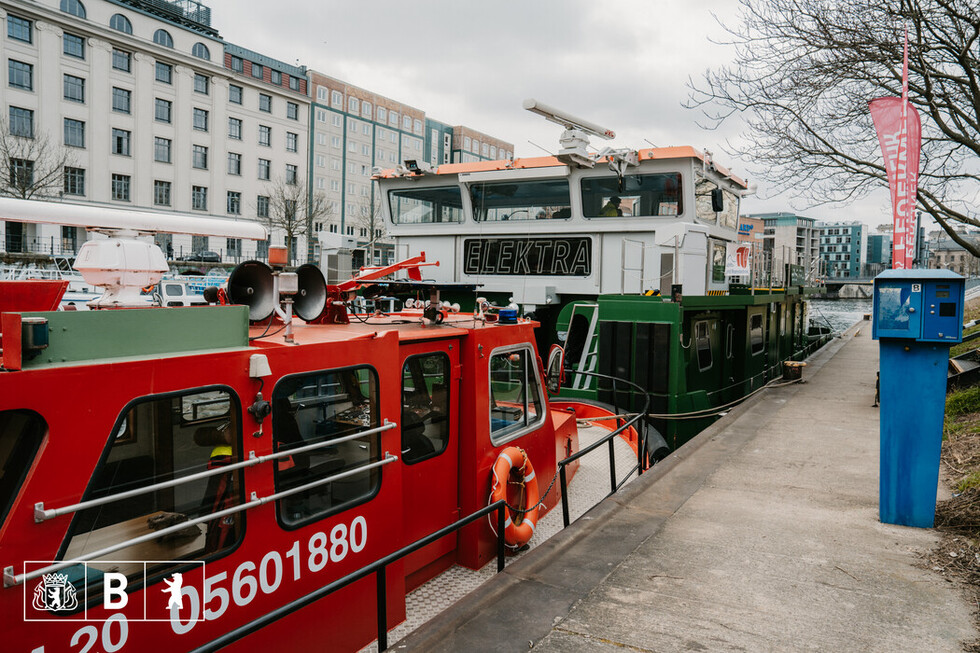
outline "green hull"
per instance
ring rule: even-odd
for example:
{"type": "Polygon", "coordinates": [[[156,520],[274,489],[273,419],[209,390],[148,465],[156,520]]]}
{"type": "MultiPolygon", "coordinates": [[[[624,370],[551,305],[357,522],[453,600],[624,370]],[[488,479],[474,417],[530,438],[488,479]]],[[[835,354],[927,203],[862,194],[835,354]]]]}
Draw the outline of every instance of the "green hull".
{"type": "MultiPolygon", "coordinates": [[[[561,309],[556,321],[557,334],[566,351],[566,367],[629,380],[652,393],[651,421],[673,451],[717,419],[717,415],[703,416],[697,412],[722,410],[783,375],[783,362],[803,359],[828,340],[828,334],[812,335],[808,326],[806,305],[807,289],[798,288],[751,293],[746,289],[732,289],[732,294],[713,296],[687,296],[677,303],[658,297],[627,295],[602,295],[595,299],[572,302],[561,309]]],[[[635,411],[641,404],[641,399],[620,388],[614,391],[611,382],[579,374],[569,374],[559,397],[595,401],[635,411]]]]}

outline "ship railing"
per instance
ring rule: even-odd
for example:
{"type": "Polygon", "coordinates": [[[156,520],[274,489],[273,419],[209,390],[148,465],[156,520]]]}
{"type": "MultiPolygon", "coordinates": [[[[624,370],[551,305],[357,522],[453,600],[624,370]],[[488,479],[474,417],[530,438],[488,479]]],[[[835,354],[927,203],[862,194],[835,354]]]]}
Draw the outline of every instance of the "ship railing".
{"type": "Polygon", "coordinates": [[[501,499],[459,520],[376,561],[247,623],[196,649],[193,653],[211,652],[230,645],[246,636],[319,600],[351,584],[374,574],[376,578],[377,643],[379,652],[388,649],[386,568],[404,557],[439,540],[492,513],[497,512],[497,572],[504,570],[505,554],[505,500],[501,499]]]}
{"type": "MultiPolygon", "coordinates": [[[[144,535],[122,541],[98,550],[16,576],[12,567],[6,567],[3,572],[5,588],[29,581],[35,578],[86,562],[92,561],[125,548],[157,539],[163,536],[180,531],[190,526],[221,519],[228,516],[300,493],[368,471],[385,466],[398,460],[398,456],[385,452],[385,457],[381,460],[363,465],[286,490],[262,497],[257,497],[253,491],[251,500],[239,505],[185,521],[144,535]]],[[[225,473],[228,467],[220,469],[225,473]]]]}
{"type": "MultiPolygon", "coordinates": [[[[397,427],[397,424],[386,419],[383,426],[356,432],[352,434],[307,445],[287,449],[259,457],[252,451],[247,459],[243,461],[192,474],[95,499],[84,501],[59,508],[45,509],[44,502],[35,503],[34,517],[36,524],[60,516],[172,487],[246,468],[298,454],[334,446],[338,444],[383,432],[397,427]]],[[[190,522],[181,522],[181,526],[187,526],[190,522]]],[[[155,531],[157,537],[165,531],[155,531]]],[[[214,519],[213,513],[206,520],[214,519]]]]}
{"type": "Polygon", "coordinates": [[[604,374],[567,369],[565,373],[586,375],[602,380],[612,381],[612,401],[613,413],[618,415],[617,398],[621,385],[641,394],[644,398],[643,407],[609,434],[557,463],[561,493],[563,527],[569,527],[570,519],[567,489],[568,485],[566,467],[572,463],[605,445],[608,447],[610,479],[610,491],[603,499],[613,495],[625,484],[634,473],[641,475],[645,469],[647,439],[646,434],[648,424],[644,418],[649,411],[651,398],[650,393],[640,386],[628,380],[604,374]],[[615,440],[630,428],[635,428],[638,438],[636,464],[628,470],[621,481],[617,480],[615,460],[615,440]]]}

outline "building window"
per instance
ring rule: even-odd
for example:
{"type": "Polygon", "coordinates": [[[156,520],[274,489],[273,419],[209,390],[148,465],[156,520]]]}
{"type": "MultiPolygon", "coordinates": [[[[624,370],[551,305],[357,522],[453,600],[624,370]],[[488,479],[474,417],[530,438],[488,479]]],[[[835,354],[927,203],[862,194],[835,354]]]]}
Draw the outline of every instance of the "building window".
{"type": "Polygon", "coordinates": [[[228,214],[237,215],[241,214],[241,192],[228,191],[227,196],[226,209],[228,214]]]}
{"type": "Polygon", "coordinates": [[[269,180],[271,171],[271,164],[270,160],[262,159],[260,158],[258,161],[258,178],[261,180],[269,180]]]}
{"type": "Polygon", "coordinates": [[[8,62],[8,84],[10,87],[33,91],[33,65],[31,64],[10,59],[8,62]]]}
{"type": "Polygon", "coordinates": [[[207,194],[208,190],[206,187],[198,186],[192,186],[192,209],[196,210],[207,211],[207,194]]]}
{"type": "Polygon", "coordinates": [[[242,120],[237,118],[229,118],[229,122],[228,135],[230,139],[241,140],[242,138],[242,120]]]}
{"type": "Polygon", "coordinates": [[[359,99],[352,97],[348,97],[348,112],[355,115],[359,113],[359,99]]]}
{"type": "Polygon", "coordinates": [[[28,43],[32,43],[32,21],[8,14],[6,18],[7,26],[7,32],[8,38],[28,43]]]}
{"type": "Polygon", "coordinates": [[[293,76],[289,76],[289,89],[296,91],[300,91],[301,87],[299,78],[293,76]]]}
{"type": "Polygon", "coordinates": [[[173,67],[171,65],[158,61],[155,65],[155,80],[167,84],[172,84],[173,67]]]}
{"type": "Polygon", "coordinates": [[[164,47],[173,48],[173,40],[171,35],[165,30],[159,29],[154,33],[153,42],[164,47]]]}
{"type": "Polygon", "coordinates": [[[61,0],[60,5],[60,10],[71,15],[84,19],[86,18],[86,12],[84,7],[79,0],[61,0]]]}
{"type": "Polygon", "coordinates": [[[243,103],[243,89],[241,86],[233,85],[229,85],[229,102],[240,105],[243,103]]]}
{"type": "Polygon", "coordinates": [[[331,146],[335,148],[340,148],[341,146],[341,141],[340,137],[336,136],[332,136],[331,139],[331,146]]]}
{"type": "Polygon", "coordinates": [[[257,217],[264,218],[269,218],[269,208],[270,198],[267,196],[257,196],[256,205],[256,211],[257,217]]]}
{"type": "Polygon", "coordinates": [[[228,174],[233,175],[241,175],[241,171],[242,155],[238,153],[234,153],[228,152],[228,174]]]}
{"type": "Polygon", "coordinates": [[[201,169],[207,169],[208,165],[208,149],[206,146],[194,145],[192,155],[192,164],[194,168],[201,169]]]}
{"type": "Polygon", "coordinates": [[[172,102],[164,99],[156,98],[155,101],[155,120],[160,122],[169,123],[171,122],[172,110],[172,102]]]}
{"type": "Polygon", "coordinates": [[[113,86],[112,93],[112,110],[117,112],[129,114],[131,111],[131,91],[113,86]]]}
{"type": "Polygon", "coordinates": [[[29,190],[34,183],[34,161],[26,159],[14,158],[9,159],[10,167],[10,176],[9,181],[12,186],[19,190],[29,190]]]}
{"type": "Polygon", "coordinates": [[[64,167],[64,194],[68,195],[85,196],[85,170],[80,168],[70,167],[64,167]]]}
{"type": "Polygon", "coordinates": [[[233,71],[239,73],[244,73],[244,60],[240,57],[233,55],[230,58],[230,66],[233,71]]]}
{"type": "Polygon", "coordinates": [[[292,185],[296,184],[298,180],[298,169],[296,165],[286,164],[286,183],[292,185]]]}
{"type": "MultiPolygon", "coordinates": [[[[272,396],[272,430],[275,450],[281,452],[354,434],[380,425],[379,397],[377,375],[373,368],[363,366],[322,371],[282,378],[275,386],[272,396]],[[358,419],[346,418],[356,414],[358,419]]],[[[350,492],[337,493],[329,483],[293,494],[277,501],[277,511],[280,522],[291,529],[362,503],[374,496],[380,486],[381,472],[377,469],[357,471],[361,467],[381,459],[380,434],[374,434],[357,440],[358,446],[351,448],[340,467],[317,464],[322,454],[314,452],[293,455],[291,464],[276,463],[274,474],[276,492],[283,492],[331,475],[347,471],[350,492]]]]}
{"type": "Polygon", "coordinates": [[[110,28],[114,29],[121,32],[132,35],[133,32],[131,23],[128,18],[120,14],[114,14],[110,19],[109,24],[110,28]]]}
{"type": "Polygon", "coordinates": [[[271,104],[273,99],[269,95],[260,93],[259,96],[259,110],[265,112],[271,112],[272,110],[271,104]]]}
{"type": "Polygon", "coordinates": [[[390,112],[389,115],[388,124],[396,129],[398,126],[399,113],[394,112],[390,112]]]}
{"type": "Polygon", "coordinates": [[[252,77],[259,79],[263,79],[264,73],[263,66],[259,64],[252,62],[251,65],[251,73],[252,77]]]}
{"type": "Polygon", "coordinates": [[[387,118],[387,109],[383,107],[378,107],[376,113],[376,120],[381,123],[385,123],[387,118]]]}
{"type": "Polygon", "coordinates": [[[83,148],[85,147],[85,122],[66,118],[64,121],[64,143],[66,146],[83,148]]]}
{"type": "Polygon", "coordinates": [[[370,120],[372,115],[372,105],[370,102],[364,101],[361,107],[361,116],[367,119],[370,120]]]}
{"type": "Polygon", "coordinates": [[[297,152],[298,148],[298,136],[296,133],[288,132],[286,134],[286,150],[290,152],[297,152]]]}
{"type": "Polygon", "coordinates": [[[208,131],[208,111],[200,108],[193,108],[193,129],[206,132],[208,131]]]}
{"type": "Polygon", "coordinates": [[[282,74],[279,70],[270,69],[270,80],[272,84],[278,85],[282,85],[282,74]]]}
{"type": "Polygon", "coordinates": [[[80,103],[84,103],[85,99],[85,79],[71,75],[65,74],[63,83],[64,89],[64,99],[80,103]]]}
{"type": "Polygon", "coordinates": [[[11,135],[27,138],[34,138],[33,127],[33,119],[34,111],[17,107],[11,106],[9,109],[9,130],[11,135]]]}
{"type": "Polygon", "coordinates": [[[130,156],[130,146],[131,132],[126,130],[112,128],[112,138],[111,149],[112,153],[125,156],[130,156]]]}
{"type": "Polygon", "coordinates": [[[286,115],[288,119],[298,120],[298,104],[291,102],[287,102],[287,108],[286,115]]]}
{"type": "Polygon", "coordinates": [[[171,152],[172,148],[172,140],[160,137],[154,137],[154,160],[158,162],[167,163],[172,163],[172,156],[171,152]]]}
{"type": "Polygon", "coordinates": [[[331,103],[333,107],[338,108],[343,108],[343,95],[338,91],[331,91],[331,103]]]}
{"type": "Polygon", "coordinates": [[[114,69],[129,73],[131,70],[131,53],[123,50],[115,49],[114,47],[112,55],[112,66],[114,69]]]}
{"type": "Polygon", "coordinates": [[[118,174],[111,174],[111,199],[118,201],[130,201],[130,176],[118,174]]]}
{"type": "Polygon", "coordinates": [[[154,180],[154,204],[160,206],[171,206],[171,182],[168,181],[154,180]]]}
{"type": "Polygon", "coordinates": [[[271,146],[271,127],[263,125],[259,125],[259,136],[258,140],[260,145],[267,146],[271,146]]]}
{"type": "Polygon", "coordinates": [[[196,42],[192,47],[192,55],[198,58],[206,60],[210,60],[210,54],[209,50],[206,45],[200,42],[196,42]]]}
{"type": "Polygon", "coordinates": [[[210,78],[204,74],[195,73],[194,78],[194,91],[205,95],[209,94],[209,86],[210,78]]]}
{"type": "Polygon", "coordinates": [[[85,42],[83,37],[65,32],[63,36],[63,52],[65,55],[81,59],[85,59],[85,42]]]}

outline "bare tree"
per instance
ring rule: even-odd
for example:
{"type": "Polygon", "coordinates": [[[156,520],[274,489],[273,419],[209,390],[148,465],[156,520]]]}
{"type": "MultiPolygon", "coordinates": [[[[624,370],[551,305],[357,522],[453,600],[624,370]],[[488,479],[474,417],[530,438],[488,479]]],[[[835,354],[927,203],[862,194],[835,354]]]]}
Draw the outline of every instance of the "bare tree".
{"type": "Polygon", "coordinates": [[[386,237],[385,223],[383,209],[380,200],[375,200],[369,210],[359,215],[348,216],[347,222],[356,229],[358,236],[362,233],[367,234],[359,237],[362,242],[366,240],[367,254],[367,265],[374,265],[375,250],[379,242],[386,237]]]}
{"type": "Polygon", "coordinates": [[[58,145],[51,141],[45,132],[36,132],[33,125],[20,125],[12,132],[6,119],[0,118],[0,163],[4,167],[0,179],[0,196],[28,199],[39,197],[55,196],[64,190],[65,167],[73,164],[73,157],[69,149],[58,145]]]}
{"type": "Polygon", "coordinates": [[[268,223],[271,230],[283,232],[291,264],[295,244],[301,236],[312,236],[314,232],[313,225],[314,220],[328,216],[331,210],[324,193],[315,193],[309,196],[306,185],[297,179],[292,181],[282,178],[275,178],[270,194],[268,223]]]}
{"type": "Polygon", "coordinates": [[[922,145],[917,207],[935,218],[952,239],[976,256],[980,247],[956,232],[957,225],[980,226],[980,217],[975,208],[980,186],[980,10],[973,0],[741,0],[741,25],[726,27],[737,56],[732,64],[706,73],[701,83],[692,82],[689,106],[702,108],[711,128],[739,118],[747,128],[742,143],[727,145],[728,153],[755,162],[761,175],[780,189],[793,189],[816,204],[857,199],[888,182],[867,102],[879,96],[901,96],[903,28],[907,24],[909,40],[909,99],[922,116],[922,145]]]}

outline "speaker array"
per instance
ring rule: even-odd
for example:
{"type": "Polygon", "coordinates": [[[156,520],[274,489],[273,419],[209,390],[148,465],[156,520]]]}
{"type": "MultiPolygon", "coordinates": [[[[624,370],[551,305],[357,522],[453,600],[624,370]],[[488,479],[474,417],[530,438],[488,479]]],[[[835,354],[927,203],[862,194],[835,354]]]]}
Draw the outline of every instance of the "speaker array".
{"type": "Polygon", "coordinates": [[[326,283],[322,273],[317,266],[310,264],[304,264],[298,268],[296,272],[298,279],[298,292],[294,298],[294,310],[297,316],[306,321],[311,321],[317,319],[323,313],[327,300],[326,283]]]}
{"type": "Polygon", "coordinates": [[[227,289],[229,300],[234,304],[249,306],[249,321],[260,321],[266,319],[273,313],[277,299],[273,295],[273,276],[272,269],[264,262],[251,260],[241,263],[234,269],[228,280],[227,289]]]}

